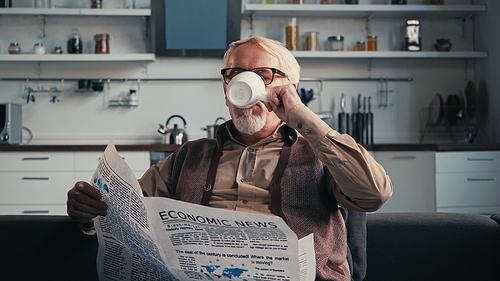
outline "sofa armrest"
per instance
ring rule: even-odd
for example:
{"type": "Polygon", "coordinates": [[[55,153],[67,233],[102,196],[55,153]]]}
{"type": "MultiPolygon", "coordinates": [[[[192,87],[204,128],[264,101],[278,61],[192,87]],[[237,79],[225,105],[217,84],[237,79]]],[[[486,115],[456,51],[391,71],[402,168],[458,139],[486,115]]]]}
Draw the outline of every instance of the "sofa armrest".
{"type": "Polygon", "coordinates": [[[33,216],[1,215],[0,220],[0,275],[2,280],[89,280],[98,280],[96,265],[96,261],[98,244],[96,236],[84,235],[70,218],[66,216],[43,216],[39,215],[33,216]]]}
{"type": "Polygon", "coordinates": [[[494,220],[486,216],[468,214],[448,213],[374,213],[367,215],[367,273],[365,281],[378,280],[388,281],[393,280],[417,281],[442,280],[499,280],[500,272],[498,265],[500,261],[500,225],[494,220]]]}

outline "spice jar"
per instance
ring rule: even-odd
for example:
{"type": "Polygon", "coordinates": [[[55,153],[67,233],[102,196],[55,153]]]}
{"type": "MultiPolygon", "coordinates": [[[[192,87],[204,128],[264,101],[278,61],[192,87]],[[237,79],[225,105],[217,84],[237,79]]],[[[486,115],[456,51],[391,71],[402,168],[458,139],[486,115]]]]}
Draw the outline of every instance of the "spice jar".
{"type": "Polygon", "coordinates": [[[109,41],[110,37],[109,34],[96,34],[94,37],[95,42],[96,40],[95,49],[95,53],[98,54],[109,54],[109,41]]]}
{"type": "Polygon", "coordinates": [[[102,7],[102,0],[92,0],[91,3],[91,8],[97,9],[101,9],[102,7]]]}
{"type": "Polygon", "coordinates": [[[368,37],[367,35],[367,50],[370,51],[377,51],[377,36],[373,35],[369,35],[368,37]]]}
{"type": "Polygon", "coordinates": [[[344,51],[344,37],[342,36],[329,36],[328,39],[331,52],[332,51],[344,51]]]}
{"type": "Polygon", "coordinates": [[[291,51],[295,51],[299,50],[299,31],[298,27],[296,23],[296,17],[292,18],[289,24],[286,28],[286,45],[287,49],[291,51]]]}
{"type": "Polygon", "coordinates": [[[33,50],[33,53],[36,54],[41,55],[45,54],[45,49],[42,43],[35,43],[33,50]]]}
{"type": "Polygon", "coordinates": [[[319,42],[318,36],[318,32],[306,32],[306,49],[310,51],[317,51],[318,49],[319,42]]]}
{"type": "Polygon", "coordinates": [[[356,46],[355,50],[358,51],[364,51],[366,50],[365,46],[365,42],[363,41],[358,41],[356,42],[356,46]]]}
{"type": "Polygon", "coordinates": [[[14,42],[12,43],[11,43],[8,49],[8,53],[11,54],[19,54],[21,53],[21,49],[18,42],[14,42]]]}
{"type": "Polygon", "coordinates": [[[72,28],[72,33],[69,35],[67,43],[67,50],[68,54],[81,54],[82,52],[82,48],[81,37],[78,33],[78,29],[76,28],[72,28]]]}

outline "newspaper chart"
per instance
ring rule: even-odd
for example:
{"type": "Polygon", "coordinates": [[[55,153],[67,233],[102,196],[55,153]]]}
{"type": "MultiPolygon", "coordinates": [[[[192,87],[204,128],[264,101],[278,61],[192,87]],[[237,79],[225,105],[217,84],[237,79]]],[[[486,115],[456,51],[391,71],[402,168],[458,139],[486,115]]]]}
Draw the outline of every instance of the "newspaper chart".
{"type": "Polygon", "coordinates": [[[265,280],[282,281],[291,280],[304,281],[315,280],[315,264],[312,234],[298,241],[296,236],[281,218],[273,216],[217,209],[166,198],[154,197],[142,197],[140,186],[132,171],[116,150],[112,139],[100,160],[91,182],[92,186],[100,191],[104,202],[108,203],[108,215],[94,219],[99,246],[97,260],[99,280],[159,280],[265,280]]]}

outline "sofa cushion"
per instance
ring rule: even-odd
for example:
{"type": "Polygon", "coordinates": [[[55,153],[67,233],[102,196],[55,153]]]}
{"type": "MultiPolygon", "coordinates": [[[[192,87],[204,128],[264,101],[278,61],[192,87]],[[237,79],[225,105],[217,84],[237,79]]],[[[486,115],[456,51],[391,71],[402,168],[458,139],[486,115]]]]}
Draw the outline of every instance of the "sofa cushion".
{"type": "Polygon", "coordinates": [[[451,280],[455,281],[462,280],[500,280],[500,271],[498,266],[500,259],[500,226],[496,221],[487,216],[467,214],[447,213],[375,213],[367,215],[367,273],[365,281],[376,280],[390,281],[395,280],[416,281],[427,280],[451,280]]]}
{"type": "Polygon", "coordinates": [[[98,280],[96,266],[97,248],[98,244],[96,236],[84,235],[70,218],[66,216],[33,216],[1,215],[0,220],[0,280],[59,280],[63,281],[98,280]]]}

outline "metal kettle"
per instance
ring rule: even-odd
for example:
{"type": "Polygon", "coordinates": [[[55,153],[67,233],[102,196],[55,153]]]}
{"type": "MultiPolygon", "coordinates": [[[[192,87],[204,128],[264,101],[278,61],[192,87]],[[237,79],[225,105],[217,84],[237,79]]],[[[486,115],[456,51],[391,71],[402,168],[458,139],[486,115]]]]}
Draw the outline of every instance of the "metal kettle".
{"type": "Polygon", "coordinates": [[[220,117],[216,119],[214,125],[209,125],[205,128],[201,128],[201,130],[203,130],[207,131],[207,138],[212,138],[213,140],[216,136],[215,134],[220,124],[217,124],[217,123],[219,120],[226,121],[223,117],[220,117]]]}
{"type": "Polygon", "coordinates": [[[162,143],[165,144],[173,144],[180,145],[186,142],[188,139],[187,132],[186,134],[185,128],[187,128],[187,124],[185,120],[182,116],[178,115],[172,115],[171,118],[170,116],[166,122],[165,128],[162,124],[159,124],[160,128],[159,126],[158,132],[163,135],[162,143]],[[169,129],[169,123],[171,119],[176,117],[182,119],[182,120],[184,124],[184,129],[180,129],[177,124],[174,124],[174,128],[169,129]]]}

